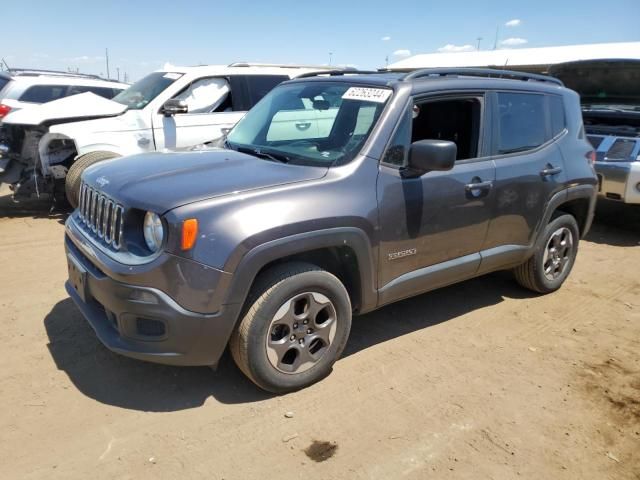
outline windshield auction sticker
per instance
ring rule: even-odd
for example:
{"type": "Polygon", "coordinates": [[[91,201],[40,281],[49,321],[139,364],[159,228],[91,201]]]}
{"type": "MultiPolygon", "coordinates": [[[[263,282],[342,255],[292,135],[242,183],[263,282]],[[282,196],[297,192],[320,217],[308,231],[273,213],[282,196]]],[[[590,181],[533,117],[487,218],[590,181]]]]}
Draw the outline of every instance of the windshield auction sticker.
{"type": "Polygon", "coordinates": [[[341,98],[344,100],[356,100],[373,102],[378,103],[384,103],[391,95],[392,91],[388,89],[369,88],[361,87],[350,87],[341,98]]]}

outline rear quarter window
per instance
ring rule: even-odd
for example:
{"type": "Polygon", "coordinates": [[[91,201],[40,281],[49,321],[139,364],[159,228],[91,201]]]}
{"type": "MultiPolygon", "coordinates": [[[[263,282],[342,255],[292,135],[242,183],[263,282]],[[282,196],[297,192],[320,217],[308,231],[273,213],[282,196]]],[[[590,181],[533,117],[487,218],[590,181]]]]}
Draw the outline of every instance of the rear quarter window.
{"type": "Polygon", "coordinates": [[[563,98],[557,95],[549,95],[549,110],[550,116],[551,134],[552,138],[557,136],[559,134],[564,130],[566,126],[566,122],[563,98]]]}
{"type": "Polygon", "coordinates": [[[4,78],[0,77],[0,93],[4,88],[10,81],[10,79],[6,78],[4,78]]]}

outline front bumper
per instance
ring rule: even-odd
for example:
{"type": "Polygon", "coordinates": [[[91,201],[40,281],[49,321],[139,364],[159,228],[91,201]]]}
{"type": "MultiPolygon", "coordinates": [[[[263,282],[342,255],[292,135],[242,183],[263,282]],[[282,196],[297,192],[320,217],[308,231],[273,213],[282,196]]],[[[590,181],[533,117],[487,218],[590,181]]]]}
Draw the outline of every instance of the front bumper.
{"type": "Polygon", "coordinates": [[[596,172],[598,176],[599,184],[599,195],[606,198],[632,204],[640,204],[640,162],[610,162],[598,161],[595,165],[596,172]]]}
{"type": "Polygon", "coordinates": [[[133,358],[158,363],[187,366],[215,365],[223,353],[236,321],[239,311],[239,305],[221,305],[216,313],[209,314],[192,312],[182,307],[168,295],[157,288],[135,285],[115,280],[108,275],[84,254],[67,235],[65,245],[69,266],[69,279],[65,285],[67,292],[95,331],[100,341],[112,351],[133,358]]]}

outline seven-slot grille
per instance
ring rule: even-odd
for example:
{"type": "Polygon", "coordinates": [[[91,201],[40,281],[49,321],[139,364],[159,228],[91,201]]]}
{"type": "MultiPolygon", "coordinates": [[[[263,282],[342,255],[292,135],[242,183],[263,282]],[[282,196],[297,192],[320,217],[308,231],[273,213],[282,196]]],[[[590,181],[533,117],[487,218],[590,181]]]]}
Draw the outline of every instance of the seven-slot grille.
{"type": "Polygon", "coordinates": [[[118,204],[98,191],[83,183],[80,190],[79,207],[79,217],[82,223],[96,236],[105,243],[118,251],[121,246],[121,241],[123,226],[124,207],[118,204]]]}

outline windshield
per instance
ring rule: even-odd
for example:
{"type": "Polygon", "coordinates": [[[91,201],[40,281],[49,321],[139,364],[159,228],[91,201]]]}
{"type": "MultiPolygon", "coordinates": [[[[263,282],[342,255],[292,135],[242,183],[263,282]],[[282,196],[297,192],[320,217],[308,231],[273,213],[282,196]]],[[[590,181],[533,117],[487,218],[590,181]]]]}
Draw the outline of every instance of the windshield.
{"type": "Polygon", "coordinates": [[[227,138],[227,147],[255,154],[263,158],[291,163],[327,166],[346,163],[355,157],[365,143],[392,93],[391,89],[361,87],[341,82],[305,82],[285,85],[276,88],[266,96],[236,125],[227,138]]]}
{"type": "Polygon", "coordinates": [[[184,74],[169,72],[155,72],[146,76],[127,89],[123,91],[113,98],[113,100],[124,105],[133,110],[142,109],[154,99],[163,91],[176,80],[184,74]]]}
{"type": "Polygon", "coordinates": [[[597,60],[560,64],[552,67],[549,73],[563,81],[566,86],[580,94],[583,106],[587,108],[613,107],[615,109],[637,109],[640,105],[640,62],[623,60],[597,60]]]}

